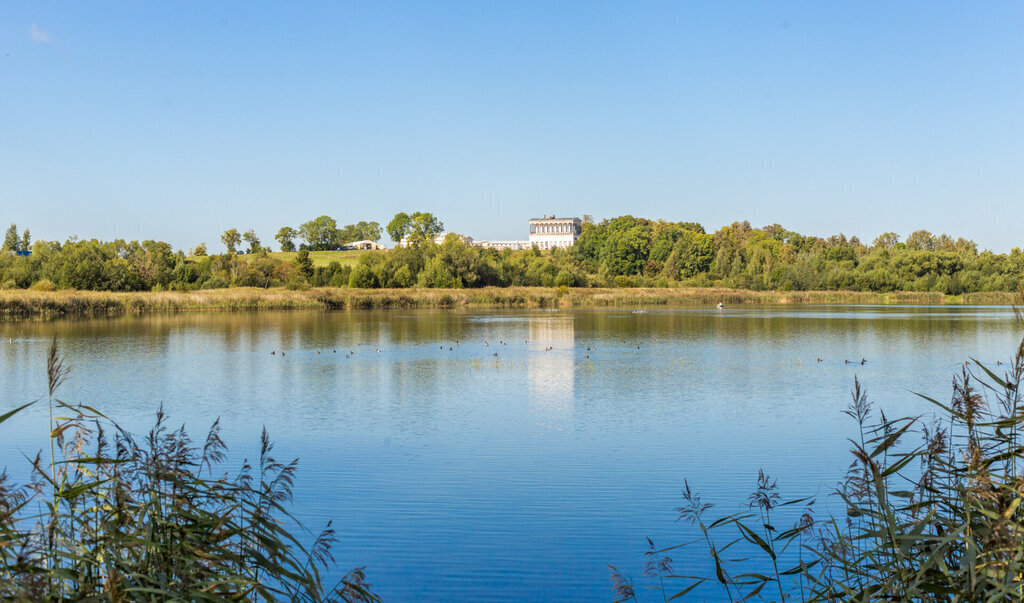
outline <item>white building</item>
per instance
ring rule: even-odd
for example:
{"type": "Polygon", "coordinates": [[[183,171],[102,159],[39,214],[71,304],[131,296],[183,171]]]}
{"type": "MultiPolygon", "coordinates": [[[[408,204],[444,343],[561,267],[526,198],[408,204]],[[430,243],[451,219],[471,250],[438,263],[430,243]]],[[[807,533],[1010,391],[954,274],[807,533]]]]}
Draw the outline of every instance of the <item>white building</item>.
{"type": "Polygon", "coordinates": [[[530,249],[531,245],[529,241],[517,240],[510,240],[506,241],[480,241],[475,244],[483,248],[502,250],[508,249],[515,250],[523,250],[530,249]]]}
{"type": "MultiPolygon", "coordinates": [[[[468,245],[473,245],[474,241],[472,237],[460,235],[455,233],[443,233],[438,235],[434,238],[434,242],[439,245],[443,244],[449,235],[453,235],[468,245]]],[[[401,247],[407,247],[411,245],[410,237],[403,237],[396,246],[401,247]]]]}
{"type": "Polygon", "coordinates": [[[572,246],[579,237],[582,229],[582,222],[580,218],[557,218],[553,216],[529,220],[530,228],[529,241],[531,245],[535,244],[541,249],[550,249],[556,247],[566,248],[572,246]]]}
{"type": "Polygon", "coordinates": [[[386,248],[374,241],[368,240],[362,240],[346,243],[343,247],[344,249],[357,250],[382,250],[386,248]]]}

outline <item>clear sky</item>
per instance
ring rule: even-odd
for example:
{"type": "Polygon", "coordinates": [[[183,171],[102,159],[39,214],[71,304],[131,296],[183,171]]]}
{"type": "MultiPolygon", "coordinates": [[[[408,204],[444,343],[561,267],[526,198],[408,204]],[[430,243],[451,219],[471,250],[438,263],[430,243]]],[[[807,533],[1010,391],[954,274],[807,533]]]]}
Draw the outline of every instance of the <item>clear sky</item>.
{"type": "Polygon", "coordinates": [[[386,223],[396,211],[433,211],[451,229],[481,239],[525,239],[527,218],[543,215],[611,217],[622,214],[701,222],[709,231],[743,218],[758,226],[777,222],[800,233],[827,236],[841,231],[868,240],[889,229],[905,236],[918,227],[975,239],[981,247],[1003,252],[1024,242],[1024,4],[1019,2],[509,2],[478,0],[467,2],[0,2],[0,223],[30,227],[35,238],[157,238],[184,249],[205,240],[215,252],[222,230],[254,228],[266,244],[280,228],[326,213],[344,224],[366,219],[386,223]]]}

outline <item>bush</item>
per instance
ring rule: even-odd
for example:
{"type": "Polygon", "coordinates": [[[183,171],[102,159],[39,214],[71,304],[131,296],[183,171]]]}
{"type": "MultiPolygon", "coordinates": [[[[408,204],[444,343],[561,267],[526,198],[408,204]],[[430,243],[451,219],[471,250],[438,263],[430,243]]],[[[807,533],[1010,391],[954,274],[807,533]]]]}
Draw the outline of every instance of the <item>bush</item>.
{"type": "Polygon", "coordinates": [[[55,284],[51,281],[47,279],[40,279],[31,285],[30,289],[36,291],[51,292],[56,290],[55,284]]]}
{"type": "Polygon", "coordinates": [[[352,271],[349,278],[349,287],[354,288],[374,288],[378,286],[377,278],[373,271],[369,266],[362,264],[358,264],[352,271]]]}
{"type": "Polygon", "coordinates": [[[574,286],[576,280],[572,273],[563,268],[556,276],[553,282],[554,286],[559,287],[570,287],[574,286]]]}
{"type": "Polygon", "coordinates": [[[214,289],[227,288],[229,284],[226,278],[220,274],[214,274],[204,281],[202,284],[202,289],[214,289]]]}

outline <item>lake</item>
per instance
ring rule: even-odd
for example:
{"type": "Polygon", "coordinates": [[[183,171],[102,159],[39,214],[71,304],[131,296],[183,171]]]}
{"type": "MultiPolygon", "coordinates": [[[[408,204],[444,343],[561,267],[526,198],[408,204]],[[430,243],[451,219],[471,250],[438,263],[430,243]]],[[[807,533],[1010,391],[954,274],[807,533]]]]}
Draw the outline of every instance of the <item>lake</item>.
{"type": "MultiPolygon", "coordinates": [[[[1008,360],[1023,332],[1008,307],[748,306],[720,310],[702,308],[631,310],[399,311],[216,313],[0,323],[0,412],[46,395],[45,351],[54,336],[74,369],[60,397],[94,406],[134,431],[145,431],[161,403],[175,423],[185,423],[196,441],[219,416],[234,465],[256,454],[261,426],[269,429],[278,459],[301,458],[294,504],[297,516],[316,531],[332,518],[340,539],[335,551],[340,569],[366,565],[369,580],[386,600],[612,600],[607,563],[613,563],[641,584],[647,536],[663,547],[693,539],[694,531],[675,518],[684,478],[723,514],[742,509],[761,467],[777,480],[784,496],[817,495],[823,504],[849,464],[847,438],[855,426],[843,413],[856,375],[876,406],[892,417],[932,412],[915,391],[948,401],[952,377],[969,357],[988,364],[1008,360]]],[[[38,405],[0,426],[0,463],[23,479],[25,460],[45,445],[47,429],[45,405],[38,405]]],[[[696,549],[675,554],[677,572],[709,574],[714,566],[696,549]]]]}

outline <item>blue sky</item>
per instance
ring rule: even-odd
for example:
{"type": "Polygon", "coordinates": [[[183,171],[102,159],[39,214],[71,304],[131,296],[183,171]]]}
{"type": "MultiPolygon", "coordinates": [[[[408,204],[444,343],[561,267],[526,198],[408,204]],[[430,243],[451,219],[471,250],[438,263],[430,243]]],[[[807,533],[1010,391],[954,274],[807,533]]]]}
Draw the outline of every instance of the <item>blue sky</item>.
{"type": "Polygon", "coordinates": [[[983,247],[1003,252],[1024,242],[1024,3],[861,2],[751,3],[709,2],[351,2],[0,3],[0,222],[30,227],[35,238],[158,238],[185,249],[204,240],[216,251],[222,230],[254,228],[267,243],[278,229],[326,213],[344,224],[365,219],[386,223],[396,211],[433,211],[453,230],[482,239],[526,238],[526,219],[548,213],[604,218],[624,214],[701,222],[710,230],[743,218],[758,226],[777,222],[806,235],[853,234],[869,241],[885,230],[906,234],[918,228],[973,238],[983,247]]]}

